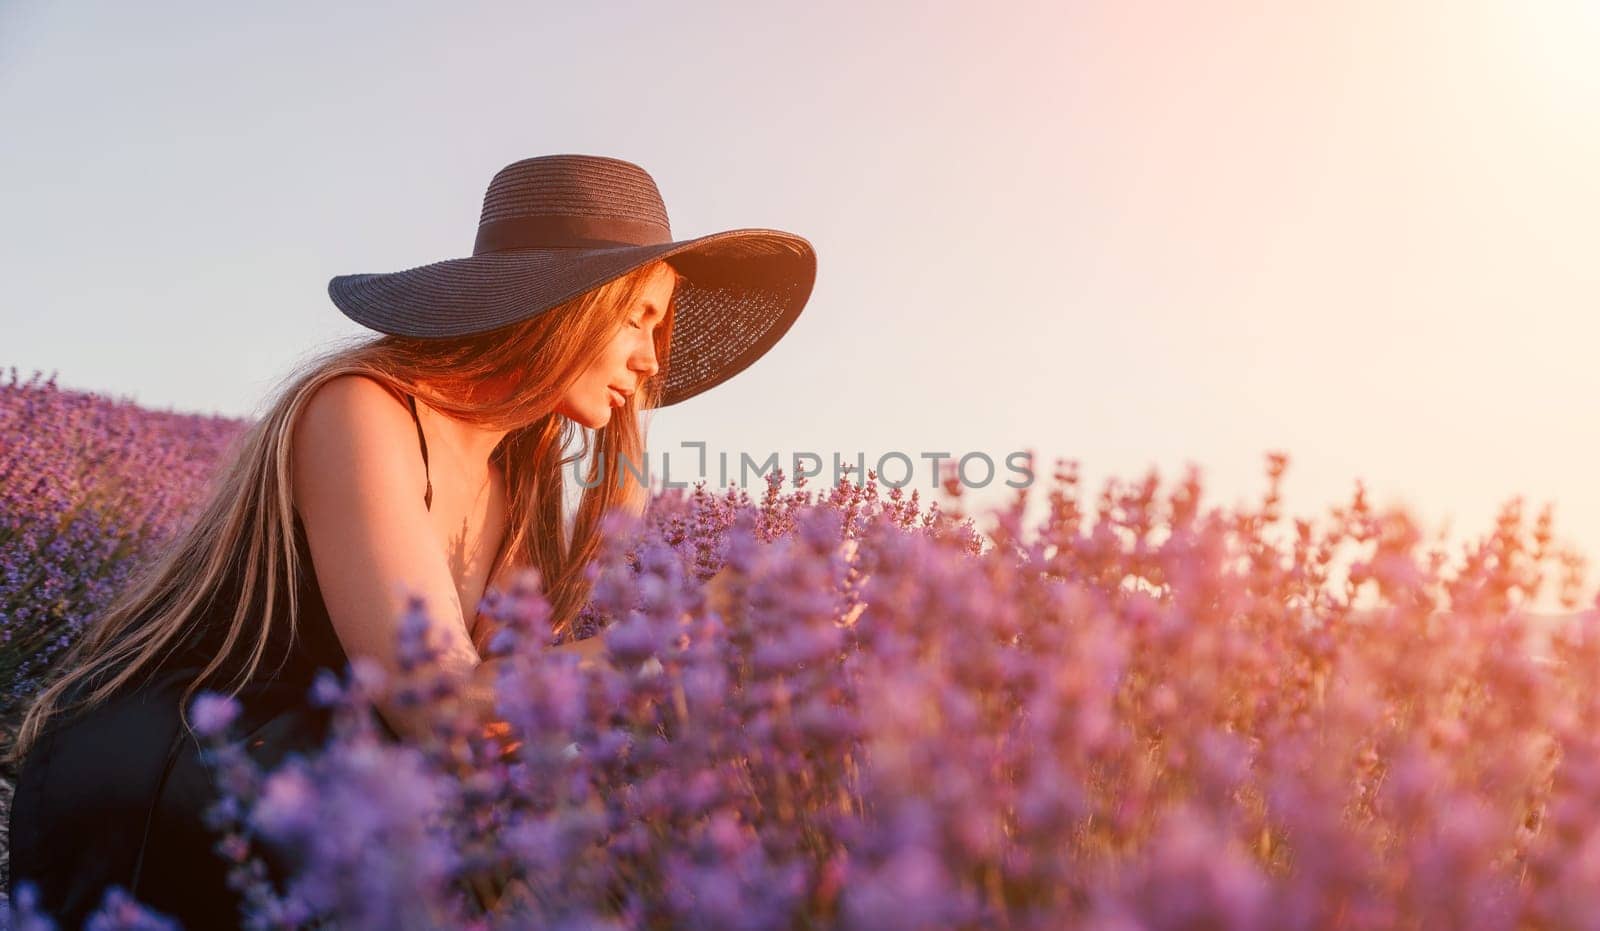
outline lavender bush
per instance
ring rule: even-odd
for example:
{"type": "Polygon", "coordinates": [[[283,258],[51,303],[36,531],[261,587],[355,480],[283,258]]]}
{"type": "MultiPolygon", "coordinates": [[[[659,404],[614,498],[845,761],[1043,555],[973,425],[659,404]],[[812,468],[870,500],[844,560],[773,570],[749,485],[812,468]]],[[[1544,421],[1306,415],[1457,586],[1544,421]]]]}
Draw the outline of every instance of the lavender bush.
{"type": "Polygon", "coordinates": [[[146,410],[131,402],[62,389],[38,372],[23,382],[14,366],[0,384],[0,735],[8,739],[23,702],[48,682],[61,655],[136,569],[169,541],[205,490],[227,446],[243,432],[243,421],[146,410]]]}
{"type": "MultiPolygon", "coordinates": [[[[532,572],[487,599],[502,725],[485,729],[463,718],[415,606],[401,629],[404,676],[389,682],[367,663],[318,682],[311,699],[336,708],[336,729],[324,751],[261,773],[229,738],[235,707],[224,697],[203,695],[193,710],[227,795],[211,817],[255,927],[452,928],[1457,928],[1587,927],[1600,905],[1593,812],[1600,803],[1599,611],[1544,631],[1524,611],[1556,565],[1563,605],[1581,605],[1582,559],[1552,549],[1548,508],[1528,527],[1514,499],[1489,535],[1454,559],[1422,548],[1422,533],[1404,511],[1373,512],[1360,490],[1324,522],[1281,518],[1278,489],[1288,459],[1272,455],[1260,507],[1207,510],[1196,471],[1164,493],[1156,473],[1130,486],[1111,481],[1086,510],[1074,463],[1059,464],[1037,525],[1025,523],[1026,491],[980,535],[955,499],[940,508],[866,482],[784,493],[776,475],[762,500],[702,489],[658,495],[642,523],[610,521],[584,628],[604,638],[606,662],[589,665],[552,646],[549,613],[532,572]],[[433,710],[433,737],[416,745],[381,741],[372,702],[386,692],[433,710]],[[267,855],[294,866],[284,883],[271,880],[267,855]]],[[[107,927],[160,926],[122,896],[108,902],[107,927]]],[[[14,920],[41,922],[21,888],[14,920]]]]}

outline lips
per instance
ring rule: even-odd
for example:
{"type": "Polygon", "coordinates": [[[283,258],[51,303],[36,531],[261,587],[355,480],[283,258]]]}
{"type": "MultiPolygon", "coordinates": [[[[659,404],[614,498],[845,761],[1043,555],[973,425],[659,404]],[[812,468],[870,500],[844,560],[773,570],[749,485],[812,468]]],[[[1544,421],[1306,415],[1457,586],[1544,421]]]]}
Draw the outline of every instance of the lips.
{"type": "Polygon", "coordinates": [[[627,397],[624,393],[613,387],[608,386],[612,396],[612,404],[616,407],[620,407],[626,404],[627,397]]]}

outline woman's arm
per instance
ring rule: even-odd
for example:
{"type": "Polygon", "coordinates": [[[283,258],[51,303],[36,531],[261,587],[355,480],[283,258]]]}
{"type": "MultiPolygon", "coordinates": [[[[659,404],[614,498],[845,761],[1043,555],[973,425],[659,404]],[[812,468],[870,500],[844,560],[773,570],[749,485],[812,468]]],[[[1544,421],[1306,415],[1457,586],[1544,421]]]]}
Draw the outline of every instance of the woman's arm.
{"type": "MultiPolygon", "coordinates": [[[[292,492],[309,547],[312,566],[336,636],[348,657],[363,657],[377,664],[390,682],[400,677],[399,628],[412,597],[419,597],[432,627],[428,638],[440,649],[439,665],[460,674],[469,674],[481,659],[467,631],[445,552],[433,532],[421,493],[427,479],[416,446],[415,429],[406,406],[382,384],[362,376],[338,376],[316,389],[297,418],[291,443],[292,492]]],[[[415,738],[431,727],[422,711],[379,698],[376,711],[397,734],[415,738]]]]}

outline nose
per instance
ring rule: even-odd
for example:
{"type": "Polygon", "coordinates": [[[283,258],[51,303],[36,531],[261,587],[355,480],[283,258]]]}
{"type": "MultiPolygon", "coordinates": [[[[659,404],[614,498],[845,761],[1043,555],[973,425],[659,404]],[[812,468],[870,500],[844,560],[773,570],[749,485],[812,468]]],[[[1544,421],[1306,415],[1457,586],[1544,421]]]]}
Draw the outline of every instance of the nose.
{"type": "Polygon", "coordinates": [[[659,367],[653,338],[647,336],[642,342],[642,347],[636,351],[630,362],[630,368],[641,373],[641,380],[654,377],[659,372],[659,367]]]}

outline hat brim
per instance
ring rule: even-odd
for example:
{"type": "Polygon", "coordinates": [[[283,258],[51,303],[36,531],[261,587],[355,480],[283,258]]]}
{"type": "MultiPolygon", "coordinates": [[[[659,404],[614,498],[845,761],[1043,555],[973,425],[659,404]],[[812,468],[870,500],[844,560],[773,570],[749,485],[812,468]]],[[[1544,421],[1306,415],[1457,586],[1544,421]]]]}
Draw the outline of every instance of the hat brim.
{"type": "Polygon", "coordinates": [[[755,363],[787,332],[807,302],[815,283],[816,257],[806,239],[777,229],[737,229],[664,244],[591,249],[520,249],[446,260],[396,272],[336,276],[328,282],[328,295],[344,315],[365,327],[393,335],[437,339],[482,333],[531,318],[600,285],[658,260],[667,260],[685,279],[675,297],[675,317],[660,406],[673,405],[717,386],[755,363]]]}

